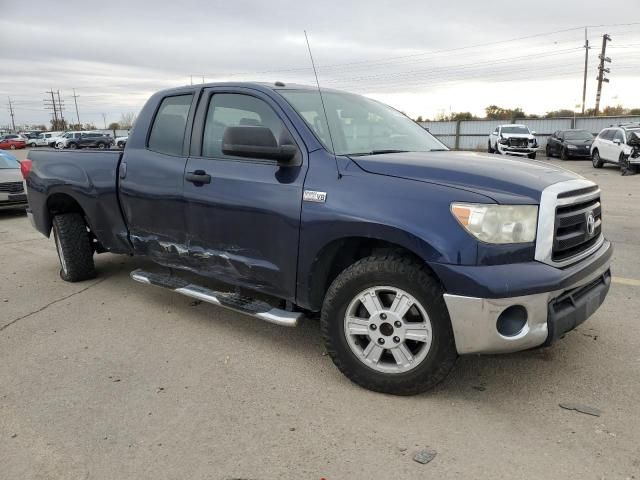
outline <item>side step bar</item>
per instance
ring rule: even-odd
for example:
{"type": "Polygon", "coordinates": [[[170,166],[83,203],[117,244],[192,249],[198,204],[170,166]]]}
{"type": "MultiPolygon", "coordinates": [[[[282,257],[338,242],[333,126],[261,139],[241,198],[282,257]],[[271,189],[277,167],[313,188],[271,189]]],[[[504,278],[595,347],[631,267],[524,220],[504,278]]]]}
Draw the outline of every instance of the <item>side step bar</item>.
{"type": "Polygon", "coordinates": [[[266,321],[282,326],[293,327],[297,326],[298,320],[303,316],[302,312],[292,312],[276,308],[263,301],[240,295],[234,293],[214,291],[198,285],[190,283],[178,277],[165,274],[150,273],[139,269],[131,272],[130,276],[134,280],[141,283],[163,287],[192,298],[223,307],[266,321]]]}

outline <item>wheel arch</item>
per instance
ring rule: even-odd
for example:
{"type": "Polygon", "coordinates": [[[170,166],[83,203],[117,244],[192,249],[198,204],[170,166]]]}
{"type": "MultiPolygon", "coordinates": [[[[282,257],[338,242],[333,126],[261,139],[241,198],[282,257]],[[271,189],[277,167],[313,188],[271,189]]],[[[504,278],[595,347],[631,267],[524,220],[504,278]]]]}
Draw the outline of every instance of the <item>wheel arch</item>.
{"type": "Polygon", "coordinates": [[[367,236],[352,235],[334,239],[319,249],[314,258],[310,268],[307,272],[303,288],[299,297],[299,304],[315,312],[321,309],[325,294],[335,278],[348,267],[359,260],[374,254],[391,254],[410,258],[425,266],[436,280],[441,283],[434,271],[428,265],[424,250],[431,250],[430,246],[424,244],[422,249],[407,246],[395,241],[367,236]]]}

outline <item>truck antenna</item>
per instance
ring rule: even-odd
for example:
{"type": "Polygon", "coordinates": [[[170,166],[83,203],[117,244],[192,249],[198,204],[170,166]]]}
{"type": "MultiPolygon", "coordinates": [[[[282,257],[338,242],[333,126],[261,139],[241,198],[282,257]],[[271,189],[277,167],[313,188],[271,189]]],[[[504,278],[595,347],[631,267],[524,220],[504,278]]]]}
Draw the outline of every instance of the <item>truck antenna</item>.
{"type": "Polygon", "coordinates": [[[315,64],[312,54],[309,41],[306,30],[304,30],[305,38],[315,78],[318,91],[320,98],[323,111],[327,127],[329,139],[331,144],[331,147],[334,158],[339,180],[342,176],[339,168],[333,140],[329,123],[329,120],[321,89],[315,64]]]}

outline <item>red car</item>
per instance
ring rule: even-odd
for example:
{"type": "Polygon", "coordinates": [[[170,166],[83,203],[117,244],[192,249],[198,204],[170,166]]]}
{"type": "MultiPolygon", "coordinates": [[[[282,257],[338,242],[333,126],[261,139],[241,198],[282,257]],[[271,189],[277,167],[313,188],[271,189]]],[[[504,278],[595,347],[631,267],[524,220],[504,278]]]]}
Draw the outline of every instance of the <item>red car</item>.
{"type": "Polygon", "coordinates": [[[26,143],[23,139],[9,138],[4,137],[0,139],[0,149],[6,150],[9,149],[13,150],[15,149],[26,148],[26,143]]]}

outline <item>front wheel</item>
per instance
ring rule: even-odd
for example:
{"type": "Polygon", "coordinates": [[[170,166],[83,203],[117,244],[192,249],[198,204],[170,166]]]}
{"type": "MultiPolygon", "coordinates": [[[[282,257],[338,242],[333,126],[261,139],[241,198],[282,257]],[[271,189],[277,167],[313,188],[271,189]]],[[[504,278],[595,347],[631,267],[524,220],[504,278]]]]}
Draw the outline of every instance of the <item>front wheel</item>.
{"type": "Polygon", "coordinates": [[[530,159],[535,159],[536,157],[536,152],[532,152],[534,153],[530,153],[526,156],[530,159]]]}
{"type": "Polygon", "coordinates": [[[598,150],[594,150],[592,154],[592,163],[593,167],[598,169],[603,167],[603,162],[599,154],[598,150]]]}
{"type": "Polygon", "coordinates": [[[412,395],[431,389],[446,377],[454,365],[457,355],[450,319],[439,284],[426,269],[410,259],[393,255],[367,257],[350,266],[335,279],[325,297],[321,317],[321,328],[326,348],[334,363],[351,381],[369,390],[398,395],[412,395]]]}
{"type": "Polygon", "coordinates": [[[560,158],[562,159],[560,160],[566,161],[570,159],[568,152],[566,148],[562,148],[560,158]]]}
{"type": "Polygon", "coordinates": [[[83,216],[78,213],[70,213],[57,215],[53,218],[53,234],[61,268],[60,275],[63,280],[70,282],[76,282],[93,278],[96,276],[93,257],[93,249],[89,235],[83,216]]]}
{"type": "Polygon", "coordinates": [[[15,144],[11,144],[10,147],[11,150],[15,150],[16,149],[16,145],[15,144]]]}
{"type": "Polygon", "coordinates": [[[490,140],[488,143],[488,153],[492,154],[493,152],[494,154],[494,150],[491,146],[490,140]]]}
{"type": "Polygon", "coordinates": [[[106,147],[105,143],[100,142],[100,143],[97,144],[97,148],[100,149],[105,149],[106,147]]]}
{"type": "Polygon", "coordinates": [[[548,143],[545,148],[545,152],[547,157],[549,158],[553,158],[552,157],[551,149],[548,143]]]}
{"type": "Polygon", "coordinates": [[[29,144],[30,148],[36,148],[37,146],[37,144],[35,143],[31,143],[29,144]]]}

